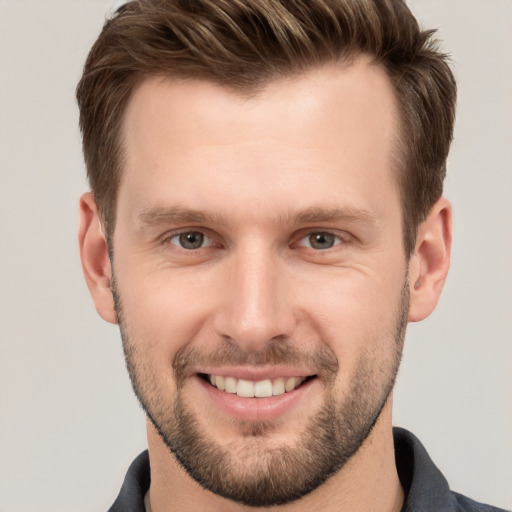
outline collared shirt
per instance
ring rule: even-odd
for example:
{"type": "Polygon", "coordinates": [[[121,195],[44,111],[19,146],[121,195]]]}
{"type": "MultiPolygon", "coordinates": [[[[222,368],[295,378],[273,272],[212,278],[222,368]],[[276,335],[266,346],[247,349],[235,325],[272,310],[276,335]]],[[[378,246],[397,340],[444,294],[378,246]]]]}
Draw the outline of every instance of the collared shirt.
{"type": "MultiPolygon", "coordinates": [[[[394,428],[395,456],[398,474],[405,494],[405,498],[402,512],[506,512],[493,506],[479,503],[450,490],[448,483],[442,474],[432,461],[420,441],[412,433],[400,428],[394,428]]],[[[149,452],[145,451],[136,458],[129,469],[118,497],[108,512],[145,512],[144,499],[150,484],[149,452]]]]}

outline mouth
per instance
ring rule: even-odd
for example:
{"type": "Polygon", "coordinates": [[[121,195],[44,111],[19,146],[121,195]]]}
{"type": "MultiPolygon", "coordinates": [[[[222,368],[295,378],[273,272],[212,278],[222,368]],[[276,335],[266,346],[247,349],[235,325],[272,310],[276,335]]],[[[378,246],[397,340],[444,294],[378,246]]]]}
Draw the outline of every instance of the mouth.
{"type": "Polygon", "coordinates": [[[215,418],[225,415],[229,418],[244,421],[269,421],[279,418],[284,418],[290,414],[308,414],[323,394],[323,387],[319,375],[298,369],[276,367],[264,369],[238,367],[234,368],[225,367],[216,369],[212,368],[197,372],[191,381],[200,384],[198,391],[203,398],[204,414],[208,410],[213,412],[215,418]]]}
{"type": "Polygon", "coordinates": [[[199,377],[212,386],[220,391],[230,394],[236,395],[243,398],[266,398],[274,396],[278,396],[293,392],[311,380],[317,378],[316,374],[305,377],[301,376],[291,377],[279,377],[271,379],[270,378],[256,381],[241,379],[231,376],[223,376],[211,374],[199,374],[199,377]]]}

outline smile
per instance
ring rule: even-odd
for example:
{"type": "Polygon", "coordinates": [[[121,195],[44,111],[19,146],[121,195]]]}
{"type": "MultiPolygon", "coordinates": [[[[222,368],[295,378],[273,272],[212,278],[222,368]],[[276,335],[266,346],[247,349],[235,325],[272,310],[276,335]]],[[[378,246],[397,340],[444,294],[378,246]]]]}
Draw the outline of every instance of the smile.
{"type": "Polygon", "coordinates": [[[256,381],[241,379],[229,376],[224,376],[208,375],[204,377],[215,387],[221,391],[239,396],[245,398],[262,398],[281,395],[293,391],[303,384],[308,379],[313,377],[281,377],[273,379],[267,379],[256,381]]]}
{"type": "Polygon", "coordinates": [[[221,411],[230,418],[245,421],[268,421],[281,417],[297,408],[309,411],[322,392],[320,380],[316,374],[309,374],[301,369],[282,368],[282,373],[276,368],[265,370],[242,368],[225,368],[216,370],[212,368],[202,372],[197,372],[191,382],[197,382],[207,401],[203,403],[215,405],[215,414],[221,411]]]}

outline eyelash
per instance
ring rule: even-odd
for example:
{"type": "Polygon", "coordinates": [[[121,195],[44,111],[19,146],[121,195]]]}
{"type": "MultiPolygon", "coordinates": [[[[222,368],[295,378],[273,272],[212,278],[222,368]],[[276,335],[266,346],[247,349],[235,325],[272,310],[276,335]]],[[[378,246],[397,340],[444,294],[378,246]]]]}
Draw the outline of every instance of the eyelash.
{"type": "Polygon", "coordinates": [[[201,243],[201,246],[193,249],[183,247],[180,243],[173,243],[174,238],[175,239],[179,240],[180,237],[184,235],[200,235],[204,240],[208,240],[210,243],[206,247],[212,246],[212,239],[206,235],[203,231],[197,230],[189,230],[187,231],[182,231],[172,234],[167,237],[165,241],[174,245],[178,246],[178,247],[187,251],[193,251],[199,249],[206,248],[201,243]]]}
{"type": "Polygon", "coordinates": [[[329,247],[323,249],[312,247],[309,244],[307,247],[321,252],[328,250],[343,244],[347,243],[347,236],[342,236],[331,231],[321,230],[323,231],[311,231],[304,235],[299,240],[295,245],[306,247],[306,246],[303,242],[309,240],[311,245],[313,235],[314,236],[326,238],[331,238],[333,242],[333,245],[329,247]]]}
{"type": "MultiPolygon", "coordinates": [[[[338,246],[349,242],[349,235],[345,233],[341,235],[329,230],[311,230],[301,235],[291,246],[305,247],[319,252],[323,252],[338,246]],[[303,243],[309,239],[311,243],[311,239],[314,235],[328,237],[332,237],[334,240],[333,246],[321,249],[312,247],[303,243]]],[[[212,238],[207,235],[203,230],[186,230],[172,233],[164,238],[163,243],[170,243],[187,252],[193,252],[200,249],[204,249],[214,245],[212,238]],[[209,242],[205,247],[202,243],[199,247],[191,248],[186,248],[179,242],[179,238],[183,235],[199,235],[209,242]],[[177,239],[177,244],[172,241],[177,239]]]]}

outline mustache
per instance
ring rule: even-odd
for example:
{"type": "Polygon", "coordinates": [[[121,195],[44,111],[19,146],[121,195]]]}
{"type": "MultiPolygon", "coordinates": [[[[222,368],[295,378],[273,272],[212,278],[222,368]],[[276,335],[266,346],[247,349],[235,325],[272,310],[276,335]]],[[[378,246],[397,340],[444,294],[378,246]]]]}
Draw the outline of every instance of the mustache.
{"type": "Polygon", "coordinates": [[[199,347],[188,344],[182,347],[176,354],[173,361],[173,367],[178,387],[182,384],[191,367],[204,366],[253,366],[251,367],[285,365],[310,368],[314,369],[316,375],[327,383],[333,382],[339,370],[339,364],[334,352],[327,347],[323,347],[313,350],[303,351],[286,341],[280,340],[272,340],[262,349],[258,351],[247,351],[243,349],[235,342],[228,340],[223,345],[212,348],[199,347]]]}

